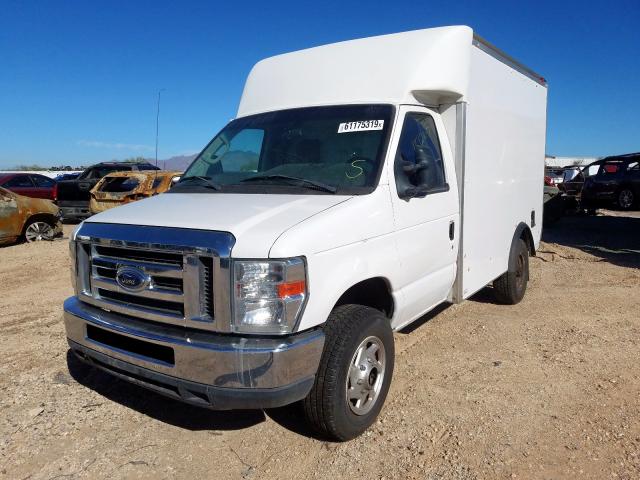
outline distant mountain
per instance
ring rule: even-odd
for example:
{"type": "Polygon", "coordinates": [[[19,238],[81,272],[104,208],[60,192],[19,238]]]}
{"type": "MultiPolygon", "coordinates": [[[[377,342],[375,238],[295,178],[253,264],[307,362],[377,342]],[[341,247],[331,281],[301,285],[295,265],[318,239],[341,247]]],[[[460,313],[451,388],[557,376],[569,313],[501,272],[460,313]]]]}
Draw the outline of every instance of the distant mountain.
{"type": "Polygon", "coordinates": [[[158,160],[158,166],[167,170],[175,170],[184,171],[190,164],[195,158],[197,154],[190,155],[183,155],[171,157],[165,160],[158,160]]]}
{"type": "MultiPolygon", "coordinates": [[[[171,170],[184,171],[190,164],[195,158],[198,154],[194,154],[190,155],[184,155],[174,156],[167,159],[158,159],[158,167],[167,170],[171,170]]],[[[155,164],[155,158],[141,158],[141,160],[145,161],[152,164],[155,164]]]]}
{"type": "MultiPolygon", "coordinates": [[[[105,161],[108,162],[119,162],[126,161],[147,162],[151,164],[155,164],[155,158],[141,157],[132,157],[125,159],[120,159],[114,158],[107,160],[96,161],[73,166],[66,165],[54,166],[42,166],[37,164],[29,165],[18,165],[8,168],[0,168],[0,171],[6,172],[21,171],[30,171],[28,172],[45,171],[51,172],[58,171],[82,171],[89,166],[105,161]]],[[[198,154],[184,155],[174,156],[164,160],[158,159],[158,167],[162,169],[170,170],[185,171],[198,154]]]]}
{"type": "MultiPolygon", "coordinates": [[[[229,168],[233,171],[255,171],[258,163],[258,157],[254,152],[237,150],[235,151],[226,152],[220,160],[222,164],[223,169],[229,168]]],[[[173,170],[184,171],[190,165],[198,154],[187,155],[176,156],[163,160],[158,160],[158,167],[165,170],[173,170]]],[[[145,158],[149,163],[154,164],[156,160],[145,158]]]]}

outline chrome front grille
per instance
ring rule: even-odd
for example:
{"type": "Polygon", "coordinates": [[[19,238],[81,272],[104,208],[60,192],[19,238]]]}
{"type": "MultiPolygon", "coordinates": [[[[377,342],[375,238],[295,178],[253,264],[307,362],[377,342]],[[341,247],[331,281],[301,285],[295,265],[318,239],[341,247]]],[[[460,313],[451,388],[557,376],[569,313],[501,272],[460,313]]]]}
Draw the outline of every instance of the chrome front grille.
{"type": "Polygon", "coordinates": [[[104,309],[137,318],[210,330],[230,331],[229,278],[229,258],[233,237],[223,232],[206,232],[155,227],[137,227],[124,225],[108,226],[101,224],[85,223],[77,234],[73,250],[76,254],[76,289],[79,299],[104,309]],[[133,289],[122,283],[122,277],[118,280],[118,272],[123,270],[132,271],[144,281],[133,289]],[[226,256],[221,258],[220,251],[226,256]]]}
{"type": "Polygon", "coordinates": [[[184,275],[183,254],[178,252],[157,252],[145,250],[111,247],[92,244],[90,257],[91,267],[91,275],[90,279],[92,296],[98,300],[102,300],[107,304],[114,305],[126,308],[139,315],[146,315],[146,318],[155,319],[159,316],[166,317],[173,317],[177,320],[185,319],[184,297],[184,275]],[[150,279],[148,285],[142,290],[138,292],[132,292],[122,288],[116,280],[117,270],[123,267],[129,267],[137,269],[144,273],[150,279]]]}

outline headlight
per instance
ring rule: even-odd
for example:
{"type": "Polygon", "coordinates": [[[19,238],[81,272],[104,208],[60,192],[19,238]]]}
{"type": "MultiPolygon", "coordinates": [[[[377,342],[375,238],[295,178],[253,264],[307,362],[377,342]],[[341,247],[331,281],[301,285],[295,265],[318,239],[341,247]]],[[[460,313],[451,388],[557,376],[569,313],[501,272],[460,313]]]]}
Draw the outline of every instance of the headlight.
{"type": "Polygon", "coordinates": [[[284,334],[292,332],[300,315],[307,296],[306,274],[305,263],[301,257],[282,260],[246,261],[234,261],[234,321],[233,328],[235,332],[241,333],[284,334]]]}

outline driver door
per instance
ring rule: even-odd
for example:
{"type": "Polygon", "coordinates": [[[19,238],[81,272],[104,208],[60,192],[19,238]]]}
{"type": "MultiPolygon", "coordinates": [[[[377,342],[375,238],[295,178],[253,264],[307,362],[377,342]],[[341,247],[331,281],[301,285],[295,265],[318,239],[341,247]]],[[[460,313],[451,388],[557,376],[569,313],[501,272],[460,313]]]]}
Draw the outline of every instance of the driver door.
{"type": "Polygon", "coordinates": [[[391,148],[395,155],[393,162],[393,171],[389,172],[391,194],[395,220],[395,236],[401,264],[399,270],[400,284],[405,302],[402,317],[397,319],[398,325],[406,323],[418,317],[447,298],[455,278],[459,227],[459,208],[457,187],[453,160],[442,121],[436,113],[426,108],[415,106],[401,106],[398,118],[400,135],[395,138],[391,148]]]}

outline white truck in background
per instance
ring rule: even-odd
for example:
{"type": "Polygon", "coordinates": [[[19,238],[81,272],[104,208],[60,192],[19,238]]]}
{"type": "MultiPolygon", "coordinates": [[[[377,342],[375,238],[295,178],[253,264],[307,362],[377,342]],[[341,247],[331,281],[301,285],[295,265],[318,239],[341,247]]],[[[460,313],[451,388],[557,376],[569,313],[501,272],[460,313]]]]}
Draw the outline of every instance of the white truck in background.
{"type": "Polygon", "coordinates": [[[375,421],[386,397],[394,368],[394,330],[401,329],[443,302],[460,302],[491,283],[499,303],[514,304],[523,299],[529,274],[528,259],[536,250],[541,236],[547,87],[544,79],[477,36],[465,25],[428,29],[343,42],[272,57],[257,63],[248,76],[237,116],[203,150],[171,192],[100,213],[81,223],[70,243],[75,294],[63,304],[69,347],[82,359],[117,376],[177,399],[215,409],[270,408],[302,400],[307,420],[324,436],[342,441],[356,437],[375,421]]]}

